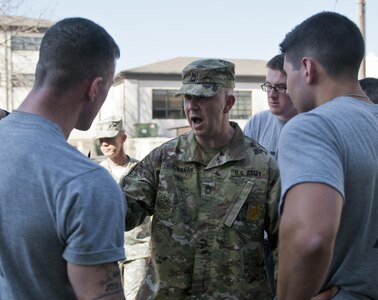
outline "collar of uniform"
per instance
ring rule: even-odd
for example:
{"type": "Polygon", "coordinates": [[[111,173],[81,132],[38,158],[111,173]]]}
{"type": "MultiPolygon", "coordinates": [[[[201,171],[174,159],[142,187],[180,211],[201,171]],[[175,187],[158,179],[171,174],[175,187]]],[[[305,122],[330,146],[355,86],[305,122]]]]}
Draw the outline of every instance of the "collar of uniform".
{"type": "MultiPolygon", "coordinates": [[[[230,122],[230,124],[235,130],[234,136],[228,145],[223,149],[223,155],[219,156],[219,153],[216,162],[216,167],[230,161],[235,161],[244,159],[246,155],[244,144],[244,134],[238,124],[234,122],[230,122]]],[[[194,162],[203,163],[201,156],[197,150],[198,144],[194,134],[191,132],[186,135],[188,144],[182,156],[182,161],[187,162],[194,162]]],[[[207,167],[215,166],[213,160],[213,164],[209,164],[207,167]]]]}
{"type": "Polygon", "coordinates": [[[195,162],[203,164],[202,158],[201,157],[196,149],[198,144],[196,139],[195,136],[191,130],[189,133],[184,135],[187,144],[183,153],[181,160],[185,162],[195,162]]]}

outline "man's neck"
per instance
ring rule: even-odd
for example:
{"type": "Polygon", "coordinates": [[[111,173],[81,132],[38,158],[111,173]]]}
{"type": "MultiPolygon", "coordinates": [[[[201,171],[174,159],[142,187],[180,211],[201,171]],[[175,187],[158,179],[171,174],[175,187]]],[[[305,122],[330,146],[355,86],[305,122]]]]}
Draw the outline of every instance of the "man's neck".
{"type": "Polygon", "coordinates": [[[315,93],[317,101],[316,102],[316,106],[319,106],[338,97],[343,96],[349,96],[362,101],[368,101],[368,100],[364,92],[360,86],[357,80],[350,80],[344,79],[344,81],[340,80],[336,81],[327,80],[326,84],[319,85],[319,86],[315,93]]]}
{"type": "Polygon", "coordinates": [[[280,121],[286,122],[292,118],[296,115],[297,115],[297,111],[293,106],[293,109],[288,112],[284,115],[276,116],[280,121]]]}
{"type": "Polygon", "coordinates": [[[128,161],[128,157],[125,153],[121,152],[120,151],[119,155],[118,155],[114,157],[109,157],[108,160],[109,164],[116,166],[116,165],[121,166],[125,165],[128,161]]]}
{"type": "Polygon", "coordinates": [[[222,133],[222,135],[220,135],[215,138],[206,138],[196,137],[197,142],[198,142],[203,149],[220,149],[229,144],[233,137],[235,132],[235,130],[229,123],[226,128],[222,133]]]}
{"type": "Polygon", "coordinates": [[[68,101],[67,99],[78,99],[75,94],[66,93],[69,95],[57,96],[51,89],[45,88],[33,88],[32,90],[18,108],[17,110],[20,111],[38,115],[55,123],[60,127],[67,140],[69,136],[79,118],[83,105],[82,101],[74,101],[72,100],[68,101]]]}

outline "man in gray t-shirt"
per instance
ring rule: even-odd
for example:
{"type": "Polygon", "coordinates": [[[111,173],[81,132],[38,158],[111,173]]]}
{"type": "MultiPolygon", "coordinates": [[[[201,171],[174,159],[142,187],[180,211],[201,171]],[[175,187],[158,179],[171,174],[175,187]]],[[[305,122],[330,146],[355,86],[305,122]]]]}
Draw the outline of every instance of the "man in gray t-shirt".
{"type": "MultiPolygon", "coordinates": [[[[255,114],[249,119],[244,128],[244,134],[252,138],[269,151],[269,153],[277,159],[277,153],[278,141],[281,130],[288,120],[289,120],[298,113],[297,112],[286,90],[286,74],[283,70],[284,60],[284,56],[280,53],[271,59],[266,63],[267,73],[265,83],[261,85],[262,90],[267,92],[269,108],[271,109],[255,114]]],[[[265,251],[265,255],[268,277],[273,288],[274,286],[274,266],[269,247],[266,244],[265,251]]]]}
{"type": "Polygon", "coordinates": [[[284,68],[287,74],[287,87],[294,104],[300,113],[285,126],[280,136],[278,161],[281,174],[282,189],[280,206],[282,214],[279,232],[279,255],[278,300],[302,300],[311,298],[314,294],[331,286],[338,286],[340,290],[333,300],[378,299],[378,148],[378,106],[373,104],[364,93],[358,82],[358,71],[365,52],[363,38],[357,26],[349,19],[337,13],[323,12],[310,17],[287,34],[280,47],[285,56],[284,68]]]}
{"type": "Polygon", "coordinates": [[[297,112],[287,92],[286,85],[286,74],[283,70],[284,58],[282,54],[279,54],[270,59],[267,64],[267,73],[265,83],[261,85],[263,91],[267,92],[269,109],[254,115],[248,120],[244,128],[244,134],[254,139],[268,150],[270,154],[277,158],[277,152],[278,140],[281,130],[288,120],[295,116],[297,112]]]}
{"type": "Polygon", "coordinates": [[[125,258],[123,243],[124,222],[126,211],[126,204],[122,192],[107,171],[66,142],[73,129],[88,130],[102,105],[113,82],[116,62],[120,55],[119,48],[111,36],[101,27],[92,21],[82,18],[65,18],[49,28],[42,39],[33,87],[20,106],[0,122],[0,299],[52,299],[56,300],[83,299],[125,299],[117,262],[125,258]]]}

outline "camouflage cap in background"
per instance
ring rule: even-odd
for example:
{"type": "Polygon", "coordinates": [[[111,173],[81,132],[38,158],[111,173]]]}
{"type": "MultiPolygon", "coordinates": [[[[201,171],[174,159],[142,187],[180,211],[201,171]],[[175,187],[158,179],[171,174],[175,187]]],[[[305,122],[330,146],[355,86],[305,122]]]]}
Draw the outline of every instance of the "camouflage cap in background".
{"type": "Polygon", "coordinates": [[[122,117],[116,116],[112,116],[114,117],[107,118],[102,120],[97,123],[96,128],[96,134],[95,139],[104,138],[111,138],[117,136],[119,132],[124,130],[122,117]]]}
{"type": "Polygon", "coordinates": [[[202,59],[192,62],[183,69],[182,74],[183,85],[178,92],[175,93],[175,96],[184,95],[190,95],[204,97],[211,97],[217,94],[221,88],[235,88],[235,65],[231,62],[219,59],[202,59]]]}

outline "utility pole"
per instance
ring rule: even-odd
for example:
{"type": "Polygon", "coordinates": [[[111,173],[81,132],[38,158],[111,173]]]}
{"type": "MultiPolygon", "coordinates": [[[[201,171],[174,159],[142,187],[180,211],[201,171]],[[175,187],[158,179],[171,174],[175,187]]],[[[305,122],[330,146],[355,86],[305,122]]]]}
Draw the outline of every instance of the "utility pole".
{"type": "MultiPolygon", "coordinates": [[[[365,0],[357,0],[358,10],[359,27],[365,42],[365,52],[366,50],[366,41],[365,22],[365,0]]],[[[359,79],[362,79],[366,77],[366,62],[365,57],[364,55],[359,72],[359,79]]]]}

